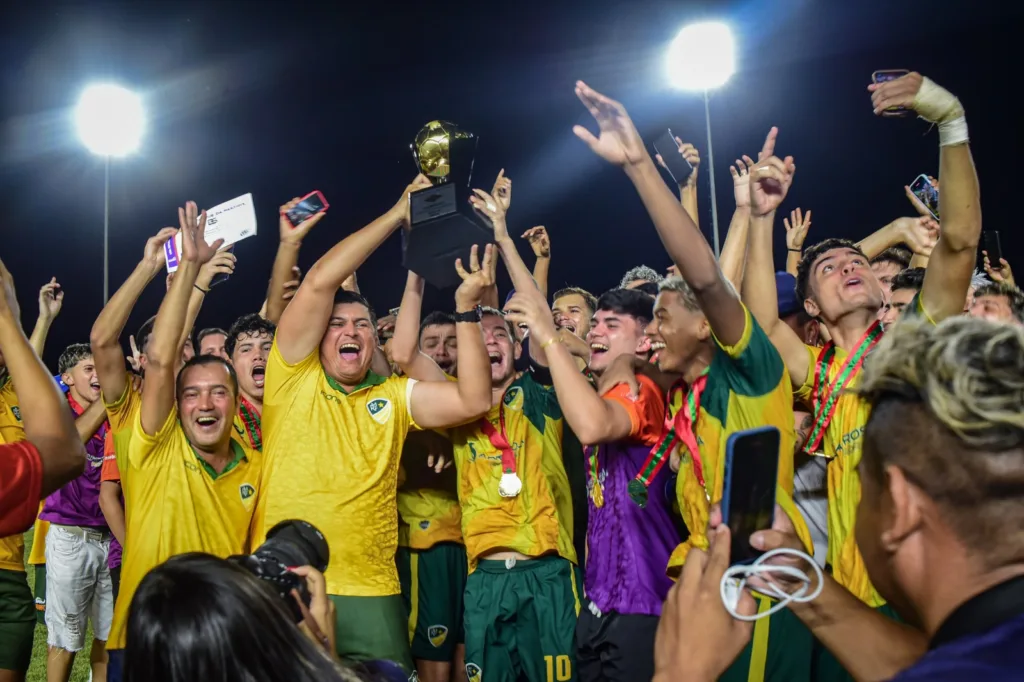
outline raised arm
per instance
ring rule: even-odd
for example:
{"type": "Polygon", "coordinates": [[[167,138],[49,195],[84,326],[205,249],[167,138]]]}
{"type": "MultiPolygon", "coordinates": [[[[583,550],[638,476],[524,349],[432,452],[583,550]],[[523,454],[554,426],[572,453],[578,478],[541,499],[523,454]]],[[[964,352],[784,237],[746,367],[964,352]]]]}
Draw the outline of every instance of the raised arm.
{"type": "Polygon", "coordinates": [[[742,289],[744,302],[783,358],[795,387],[803,384],[808,372],[808,360],[803,342],[790,327],[779,321],[773,252],[773,229],[775,213],[792,183],[795,166],[791,157],[781,160],[773,154],[778,130],[773,127],[769,132],[756,165],[750,174],[751,192],[751,219],[746,269],[742,289]]]}
{"type": "Polygon", "coordinates": [[[85,453],[66,403],[52,376],[29,344],[20,323],[20,310],[17,303],[13,279],[0,260],[0,350],[17,391],[26,438],[39,452],[42,463],[42,482],[41,495],[45,497],[82,473],[85,463],[85,453]]]}
{"type": "Polygon", "coordinates": [[[182,241],[181,263],[159,309],[147,349],[146,387],[142,394],[141,425],[146,434],[155,435],[165,423],[175,404],[175,377],[181,357],[179,342],[186,324],[189,299],[201,267],[212,259],[223,240],[210,245],[205,242],[206,212],[199,213],[195,202],[188,202],[185,208],[179,208],[179,218],[182,241]]]}
{"type": "Polygon", "coordinates": [[[938,125],[940,141],[940,174],[939,213],[941,228],[938,240],[932,252],[921,293],[921,304],[926,314],[936,323],[961,313],[975,264],[982,226],[979,184],[969,145],[968,131],[963,107],[955,95],[916,72],[890,82],[870,86],[875,113],[880,114],[890,105],[901,105],[913,109],[923,118],[938,125]]]}
{"type": "Polygon", "coordinates": [[[335,295],[341,286],[390,235],[407,221],[409,192],[429,186],[429,181],[420,174],[405,190],[400,200],[383,215],[337,244],[318,260],[306,275],[294,297],[281,316],[276,341],[280,352],[287,363],[295,363],[307,357],[318,347],[329,320],[335,295]]]}
{"type": "Polygon", "coordinates": [[[406,375],[418,381],[444,381],[446,376],[433,359],[420,351],[419,344],[420,321],[422,314],[422,299],[424,287],[424,278],[409,270],[405,290],[395,322],[394,331],[391,341],[391,358],[402,370],[406,375]]]}
{"type": "Polygon", "coordinates": [[[287,212],[300,202],[300,198],[294,198],[279,209],[279,243],[272,269],[266,304],[266,318],[276,324],[280,321],[282,315],[290,300],[288,283],[294,280],[298,261],[298,257],[302,242],[308,233],[324,216],[323,211],[316,214],[294,227],[286,216],[287,212]]]}
{"type": "MultiPolygon", "coordinates": [[[[457,365],[458,381],[417,382],[413,387],[410,399],[410,411],[415,422],[424,429],[449,427],[469,422],[486,414],[491,405],[491,374],[489,357],[486,350],[482,328],[479,319],[475,321],[456,321],[456,331],[458,350],[457,365]]],[[[482,265],[478,256],[478,247],[474,245],[471,251],[469,272],[464,269],[460,259],[456,261],[456,267],[463,280],[455,295],[457,316],[477,311],[486,289],[491,283],[491,261],[495,256],[492,245],[486,246],[482,265]]]]}
{"type": "Polygon", "coordinates": [[[61,311],[64,296],[64,292],[54,276],[50,282],[46,284],[40,289],[39,298],[39,314],[30,339],[30,343],[38,356],[42,358],[44,354],[45,342],[52,324],[61,311]]]}
{"type": "Polygon", "coordinates": [[[803,213],[802,209],[798,208],[791,212],[790,218],[783,218],[786,235],[787,254],[786,259],[786,272],[796,277],[798,273],[798,268],[802,255],[802,250],[811,222],[811,210],[803,213]]]}
{"type": "Polygon", "coordinates": [[[719,264],[723,273],[737,291],[741,289],[745,268],[750,217],[749,168],[753,168],[753,161],[745,155],[742,159],[736,159],[735,164],[730,166],[730,172],[733,178],[736,207],[729,226],[719,259],[719,264]]]}
{"type": "Polygon", "coordinates": [[[551,258],[550,238],[544,226],[535,226],[523,234],[521,237],[528,240],[536,258],[533,273],[533,278],[541,294],[546,298],[549,292],[548,286],[551,258]]]}
{"type": "Polygon", "coordinates": [[[678,268],[681,276],[693,290],[717,338],[726,345],[733,345],[741,339],[745,325],[745,314],[738,295],[722,273],[714,254],[696,225],[664,182],[623,105],[595,91],[581,81],[576,84],[576,94],[594,117],[600,128],[599,138],[578,124],[573,130],[597,155],[622,168],[633,183],[650,216],[667,251],[678,268]]]}
{"type": "Polygon", "coordinates": [[[95,321],[90,334],[90,343],[104,402],[116,401],[124,394],[127,378],[124,355],[119,340],[124,327],[142,291],[162,270],[164,265],[163,248],[165,243],[175,235],[177,228],[165,227],[147,241],[142,259],[122,286],[112,296],[95,321]]]}

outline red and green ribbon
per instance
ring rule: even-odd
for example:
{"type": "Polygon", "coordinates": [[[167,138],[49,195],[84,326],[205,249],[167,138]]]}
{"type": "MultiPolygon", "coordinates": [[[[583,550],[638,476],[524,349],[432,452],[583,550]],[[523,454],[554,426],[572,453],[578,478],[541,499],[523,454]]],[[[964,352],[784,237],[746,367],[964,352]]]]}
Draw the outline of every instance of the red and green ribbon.
{"type": "Polygon", "coordinates": [[[245,427],[250,442],[255,450],[262,451],[262,441],[261,418],[260,414],[256,407],[243,396],[240,396],[239,414],[245,427]]]}
{"type": "Polygon", "coordinates": [[[814,414],[814,424],[805,447],[806,452],[815,452],[819,448],[837,407],[839,397],[863,365],[865,358],[881,339],[883,330],[880,322],[876,320],[863,335],[832,382],[827,384],[829,371],[834,360],[835,352],[835,345],[831,340],[820,351],[815,368],[815,375],[811,398],[814,414]]]}

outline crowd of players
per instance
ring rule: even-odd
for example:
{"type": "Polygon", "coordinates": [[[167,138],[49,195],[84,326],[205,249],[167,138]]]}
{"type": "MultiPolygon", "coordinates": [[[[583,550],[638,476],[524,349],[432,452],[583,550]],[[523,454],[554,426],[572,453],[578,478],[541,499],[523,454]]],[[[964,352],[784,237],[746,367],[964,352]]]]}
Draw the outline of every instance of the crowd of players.
{"type": "MultiPolygon", "coordinates": [[[[87,344],[73,344],[59,358],[63,400],[37,358],[64,297],[54,280],[40,291],[40,320],[30,340],[21,331],[12,281],[4,268],[0,315],[0,432],[4,539],[0,540],[0,680],[20,680],[29,663],[36,612],[26,579],[22,530],[34,522],[37,597],[47,626],[48,680],[64,681],[92,623],[92,679],[200,679],[211,670],[200,654],[173,659],[174,636],[145,652],[146,617],[178,622],[194,587],[170,558],[199,551],[222,559],[256,549],[278,521],[302,518],[323,532],[331,552],[324,576],[296,567],[330,601],[315,609],[313,632],[341,662],[390,661],[424,681],[935,679],[967,661],[983,657],[994,680],[1024,632],[1022,593],[1024,301],[1006,261],[985,265],[991,280],[974,273],[981,230],[980,197],[961,104],[933,81],[914,74],[870,89],[875,114],[903,106],[939,126],[941,225],[923,206],[857,242],[833,238],[805,247],[811,214],[794,211],[786,221],[787,272],[775,272],[772,236],[797,168],[792,157],[776,154],[778,130],[770,130],[760,153],[732,165],[736,207],[718,260],[697,227],[696,172],[673,194],[621,104],[578,82],[575,92],[599,125],[597,135],[578,125],[573,132],[601,158],[622,168],[639,195],[674,265],[668,276],[637,267],[599,298],[576,286],[547,294],[551,243],[543,226],[524,233],[537,261],[531,273],[508,230],[512,181],[500,174],[490,193],[475,189],[471,202],[494,224],[494,245],[480,245],[459,269],[453,312],[422,313],[423,279],[410,271],[400,307],[378,320],[355,280],[356,271],[385,240],[408,224],[408,193],[429,184],[419,175],[383,215],[335,245],[299,280],[296,265],[303,240],[324,213],[292,226],[281,209],[280,240],[264,309],[221,329],[191,331],[215,275],[233,272],[236,257],[205,240],[205,217],[192,202],[179,210],[179,224],[149,238],[139,264],[96,319],[87,344]],[[800,548],[827,568],[818,599],[765,615],[776,601],[757,591],[742,594],[736,619],[725,610],[718,589],[731,544],[719,510],[728,436],[767,425],[781,432],[774,523],[750,539],[754,548],[800,548]],[[163,272],[163,243],[181,233],[181,261],[157,313],[133,337],[126,364],[123,329],[142,291],[163,272]],[[954,608],[990,587],[1012,608],[995,621],[954,608]],[[501,259],[515,290],[501,306],[494,277],[501,259]]],[[[699,168],[698,151],[679,140],[679,153],[699,168]]]]}

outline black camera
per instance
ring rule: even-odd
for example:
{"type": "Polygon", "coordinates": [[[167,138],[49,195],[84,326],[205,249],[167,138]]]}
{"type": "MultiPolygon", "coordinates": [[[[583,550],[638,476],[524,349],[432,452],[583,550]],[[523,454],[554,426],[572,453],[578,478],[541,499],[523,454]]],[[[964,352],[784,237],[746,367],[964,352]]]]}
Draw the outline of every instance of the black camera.
{"type": "Polygon", "coordinates": [[[258,578],[266,582],[284,601],[286,607],[297,623],[303,620],[302,613],[292,594],[293,590],[298,592],[304,604],[309,608],[311,597],[304,578],[289,571],[288,567],[310,566],[321,572],[325,571],[329,562],[329,547],[322,533],[310,523],[300,520],[286,520],[277,524],[269,531],[265,542],[250,555],[232,558],[258,578]]]}

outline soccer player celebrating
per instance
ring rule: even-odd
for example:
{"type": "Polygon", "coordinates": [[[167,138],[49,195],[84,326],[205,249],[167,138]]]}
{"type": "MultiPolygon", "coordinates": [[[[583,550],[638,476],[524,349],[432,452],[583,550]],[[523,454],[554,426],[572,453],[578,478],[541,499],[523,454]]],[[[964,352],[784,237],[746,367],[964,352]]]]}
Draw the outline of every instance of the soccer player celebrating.
{"type": "Polygon", "coordinates": [[[205,212],[200,215],[193,201],[179,211],[182,239],[182,263],[156,317],[146,354],[146,384],[139,409],[131,419],[131,436],[124,453],[118,451],[119,466],[128,514],[120,590],[110,640],[110,678],[120,680],[128,612],[132,596],[147,571],[176,554],[197,551],[224,557],[249,551],[249,531],[260,481],[262,455],[232,439],[232,420],[238,408],[238,383],[230,363],[215,355],[198,355],[184,364],[179,373],[180,341],[186,326],[188,304],[201,266],[213,258],[220,240],[212,245],[205,243],[205,212]]]}
{"type": "Polygon", "coordinates": [[[372,310],[359,294],[339,290],[342,284],[385,239],[408,222],[408,193],[430,185],[425,177],[419,175],[388,212],[334,246],[310,270],[283,313],[267,363],[262,432],[268,457],[264,474],[264,488],[254,526],[256,543],[279,521],[299,517],[311,522],[323,532],[331,549],[331,562],[326,572],[327,589],[336,605],[338,655],[352,660],[383,659],[399,662],[411,671],[407,625],[394,558],[397,540],[396,484],[402,446],[409,430],[440,428],[474,420],[486,412],[490,403],[489,372],[477,310],[490,263],[487,248],[483,265],[473,262],[456,294],[459,382],[421,382],[398,376],[384,378],[369,369],[378,344],[372,310]]]}
{"type": "MultiPolygon", "coordinates": [[[[579,125],[573,131],[599,156],[623,169],[634,185],[682,279],[671,278],[661,284],[654,311],[656,332],[665,345],[657,360],[663,370],[679,372],[689,388],[684,399],[681,391],[676,391],[670,408],[673,421],[665,438],[679,440],[683,449],[677,484],[677,497],[690,537],[675,550],[669,562],[669,571],[679,572],[691,547],[708,549],[707,527],[711,506],[722,498],[727,439],[730,434],[767,425],[777,426],[781,434],[776,501],[797,529],[806,549],[811,545],[807,527],[792,501],[794,432],[792,389],[781,358],[723,274],[700,231],[665,184],[623,106],[578,81],[575,92],[599,124],[599,138],[579,125]]],[[[810,673],[811,635],[789,612],[783,611],[757,622],[753,645],[736,663],[732,674],[782,680],[805,679],[810,673]]]]}
{"type": "MultiPolygon", "coordinates": [[[[671,441],[660,439],[665,418],[664,395],[651,378],[640,375],[638,397],[630,398],[628,385],[619,385],[601,397],[577,368],[574,359],[562,343],[551,344],[545,351],[559,404],[568,424],[587,447],[589,503],[587,542],[590,554],[584,576],[589,609],[582,610],[576,631],[579,678],[586,680],[649,680],[654,674],[654,638],[662,605],[673,582],[664,574],[669,558],[681,539],[671,514],[673,496],[669,461],[671,441]]],[[[588,339],[592,349],[590,370],[598,377],[619,357],[646,359],[650,343],[643,331],[652,318],[653,298],[639,290],[622,288],[601,295],[588,339]]],[[[538,294],[524,304],[533,339],[551,339],[558,335],[549,308],[538,294]]],[[[518,322],[520,313],[509,315],[518,322]]]]}
{"type": "Polygon", "coordinates": [[[226,337],[225,350],[235,370],[239,386],[239,408],[234,420],[234,429],[238,438],[254,449],[262,451],[263,445],[261,418],[263,406],[266,366],[276,329],[274,324],[256,314],[247,314],[238,319],[231,327],[226,337]]]}

